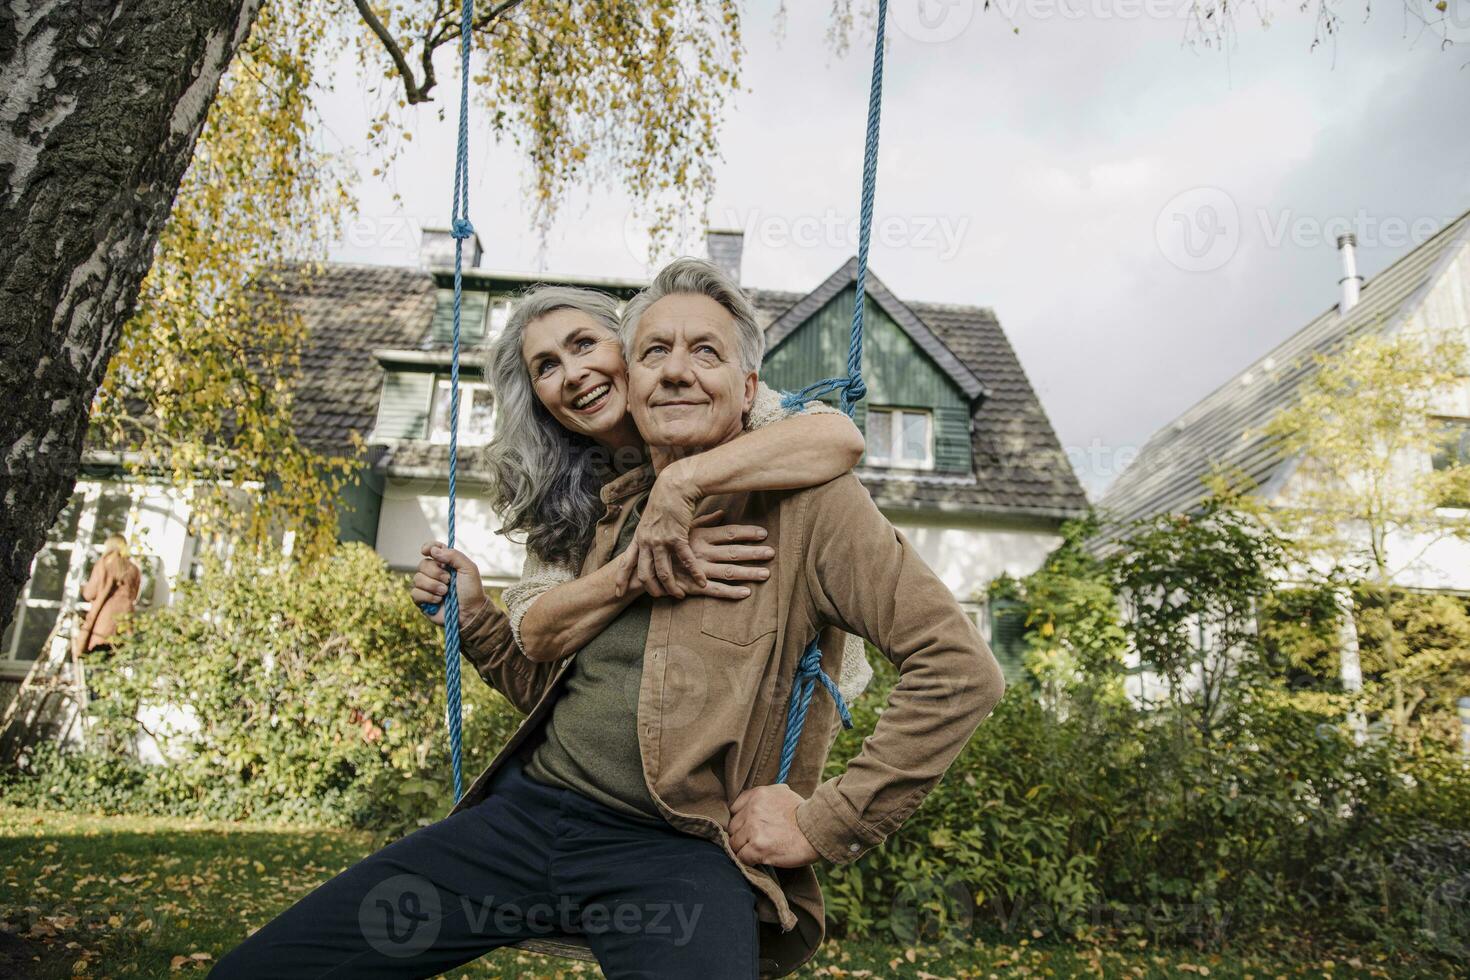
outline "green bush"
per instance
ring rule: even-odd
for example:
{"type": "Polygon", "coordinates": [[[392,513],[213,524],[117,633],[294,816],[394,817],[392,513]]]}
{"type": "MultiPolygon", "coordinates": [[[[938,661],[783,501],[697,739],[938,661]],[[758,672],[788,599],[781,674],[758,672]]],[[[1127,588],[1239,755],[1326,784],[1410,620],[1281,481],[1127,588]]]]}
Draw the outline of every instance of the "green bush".
{"type": "MultiPolygon", "coordinates": [[[[350,544],[312,567],[240,561],[227,570],[211,566],[199,582],[183,584],[172,606],[134,619],[109,658],[88,671],[93,691],[88,753],[36,752],[21,777],[6,787],[6,799],[112,812],[155,813],[235,819],[297,820],[378,828],[389,834],[444,814],[453,800],[444,717],[442,634],[412,605],[403,582],[366,546],[350,544]],[[139,705],[173,705],[195,720],[195,730],[172,735],[155,731],[174,761],[168,766],[148,765],[100,747],[125,744],[138,735],[134,709],[139,705]]],[[[480,681],[466,661],[463,674],[465,774],[471,779],[514,729],[520,715],[480,681]]]]}
{"type": "Polygon", "coordinates": [[[1404,737],[1443,743],[1459,740],[1456,700],[1470,694],[1470,598],[1394,590],[1387,594],[1364,586],[1355,595],[1360,654],[1367,687],[1387,723],[1398,725],[1404,737]]]}
{"type": "MultiPolygon", "coordinates": [[[[1318,933],[1361,933],[1370,917],[1364,891],[1336,863],[1357,869],[1387,859],[1427,834],[1470,834],[1470,773],[1452,757],[1411,755],[1400,741],[1356,738],[1345,699],[1295,694],[1277,683],[1235,692],[1237,705],[1206,739],[1188,714],[1144,710],[1108,699],[1059,713],[1016,684],[919,809],[886,843],[850,865],[820,867],[830,917],[848,937],[935,941],[996,934],[1011,941],[1043,934],[1079,939],[1101,934],[1139,934],[1156,941],[1213,944],[1273,926],[1298,925],[1318,933]]],[[[1395,944],[1417,942],[1409,925],[1435,910],[1453,910],[1446,897],[1470,878],[1411,876],[1399,872],[1400,897],[1425,889],[1399,904],[1402,922],[1384,922],[1375,937],[1395,944]]],[[[826,774],[840,773],[874,723],[897,674],[874,652],[875,686],[855,707],[855,729],[842,733],[826,774]]]]}

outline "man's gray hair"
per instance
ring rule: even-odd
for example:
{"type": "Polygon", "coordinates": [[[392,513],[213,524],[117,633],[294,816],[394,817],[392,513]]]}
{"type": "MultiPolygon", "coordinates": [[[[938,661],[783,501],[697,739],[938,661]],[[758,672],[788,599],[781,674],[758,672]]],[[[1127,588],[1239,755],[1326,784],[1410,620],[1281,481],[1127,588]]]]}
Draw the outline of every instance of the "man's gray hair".
{"type": "Polygon", "coordinates": [[[605,511],[599,493],[615,462],[607,451],[586,436],[566,430],[538,400],[521,349],[527,325],[546,315],[564,309],[583,312],[615,335],[618,329],[617,300],[596,290],[541,285],[520,297],[503,331],[492,343],[487,374],[494,394],[496,416],[494,432],[482,458],[490,471],[489,503],[505,523],[499,533],[524,532],[527,548],[541,560],[580,563],[590,543],[593,530],[605,511]]]}
{"type": "Polygon", "coordinates": [[[746,372],[758,372],[765,352],[765,336],[757,320],[755,309],[738,285],[716,266],[701,259],[685,257],[674,260],[661,270],[650,285],[630,300],[622,316],[620,335],[626,360],[631,365],[635,359],[632,346],[642,315],[657,301],[671,295],[703,295],[713,300],[731,314],[736,326],[738,355],[741,368],[746,372]]]}

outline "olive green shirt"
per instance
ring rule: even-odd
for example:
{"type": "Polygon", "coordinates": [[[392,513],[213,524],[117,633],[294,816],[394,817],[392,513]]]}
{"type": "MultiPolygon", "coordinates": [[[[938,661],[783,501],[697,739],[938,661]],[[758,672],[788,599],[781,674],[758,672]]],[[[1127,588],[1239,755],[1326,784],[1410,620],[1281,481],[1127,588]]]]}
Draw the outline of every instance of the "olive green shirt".
{"type": "MultiPolygon", "coordinates": [[[[644,655],[650,623],[651,599],[645,595],[631,603],[575,656],[562,695],[554,705],[541,740],[526,763],[525,773],[539,782],[570,789],[625,814],[663,820],[646,787],[636,725],[644,655]]],[[[641,513],[641,506],[629,516],[616,542],[619,553],[628,546],[641,513]]]]}

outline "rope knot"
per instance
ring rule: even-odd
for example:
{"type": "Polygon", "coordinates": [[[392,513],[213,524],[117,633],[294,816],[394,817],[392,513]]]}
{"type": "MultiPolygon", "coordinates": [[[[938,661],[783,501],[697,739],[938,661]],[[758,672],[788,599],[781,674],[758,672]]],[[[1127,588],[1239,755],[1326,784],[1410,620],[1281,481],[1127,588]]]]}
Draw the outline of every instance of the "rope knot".
{"type": "Polygon", "coordinates": [[[805,649],[798,663],[797,672],[798,676],[805,678],[814,678],[821,674],[821,651],[814,642],[805,649]]]}
{"type": "Polygon", "coordinates": [[[473,236],[475,233],[473,226],[467,218],[455,218],[452,223],[451,230],[452,237],[456,239],[467,239],[473,236]]]}
{"type": "Polygon", "coordinates": [[[849,377],[845,386],[845,393],[849,404],[855,404],[863,400],[867,394],[867,388],[861,375],[854,374],[849,377]]]}
{"type": "Polygon", "coordinates": [[[821,668],[821,651],[815,637],[805,649],[797,664],[788,708],[787,729],[783,744],[777,782],[784,783],[789,774],[810,702],[818,683],[827,690],[835,704],[844,728],[853,728],[850,713],[838,687],[821,668]]]}

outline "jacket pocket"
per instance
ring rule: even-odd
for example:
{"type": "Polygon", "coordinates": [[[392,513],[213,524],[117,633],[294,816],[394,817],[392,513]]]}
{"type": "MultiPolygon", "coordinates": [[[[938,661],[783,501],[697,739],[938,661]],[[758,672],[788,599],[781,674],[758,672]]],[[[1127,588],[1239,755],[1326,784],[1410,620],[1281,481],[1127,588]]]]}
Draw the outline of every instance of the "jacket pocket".
{"type": "Polygon", "coordinates": [[[779,598],[779,572],[774,562],[767,566],[771,571],[771,577],[763,582],[737,583],[751,587],[751,595],[743,599],[735,600],[702,597],[701,633],[740,646],[747,646],[776,631],[778,624],[779,598]]]}

